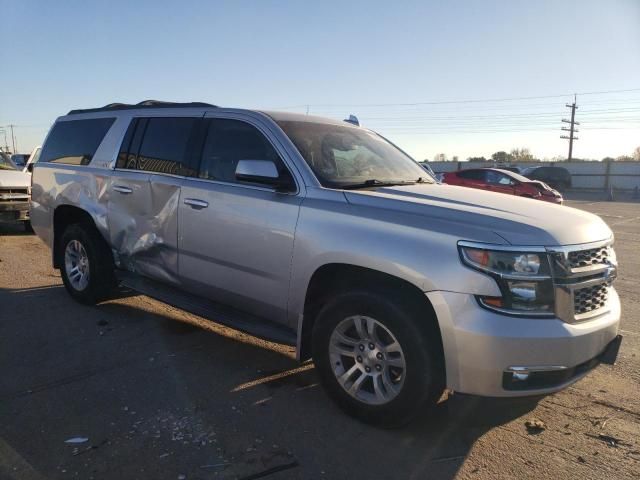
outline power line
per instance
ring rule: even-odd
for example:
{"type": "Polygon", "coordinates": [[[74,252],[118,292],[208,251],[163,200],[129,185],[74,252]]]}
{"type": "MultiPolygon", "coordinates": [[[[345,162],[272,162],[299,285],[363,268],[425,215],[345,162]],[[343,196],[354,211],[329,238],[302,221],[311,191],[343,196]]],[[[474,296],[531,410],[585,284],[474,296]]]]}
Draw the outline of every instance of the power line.
{"type": "MultiPolygon", "coordinates": [[[[548,125],[552,126],[557,125],[557,116],[553,117],[535,118],[513,118],[477,119],[459,119],[415,120],[410,119],[386,120],[380,120],[368,122],[362,122],[365,127],[374,129],[387,127],[398,128],[418,128],[424,126],[445,126],[449,127],[464,126],[483,126],[536,125],[548,125]]],[[[590,125],[602,124],[631,123],[640,121],[640,114],[634,115],[617,115],[613,116],[609,115],[605,115],[593,116],[586,118],[586,123],[590,125]]]]}
{"type": "MultiPolygon", "coordinates": [[[[400,106],[438,105],[451,104],[478,103],[503,102],[539,99],[561,98],[576,94],[558,94],[556,95],[533,96],[513,97],[486,99],[473,99],[442,101],[433,101],[417,102],[399,103],[345,104],[308,104],[285,107],[278,107],[283,109],[304,108],[316,108],[320,107],[324,108],[351,107],[377,107],[400,106]]],[[[631,89],[627,89],[600,91],[580,92],[579,95],[597,95],[640,91],[640,88],[635,88],[631,89]]]]}
{"type": "MultiPolygon", "coordinates": [[[[381,121],[398,122],[414,122],[445,121],[451,120],[460,121],[479,121],[483,122],[488,120],[493,121],[535,121],[549,119],[554,119],[563,113],[561,110],[551,113],[520,114],[506,115],[472,115],[450,116],[433,116],[371,117],[361,116],[361,121],[376,123],[381,121]]],[[[628,118],[629,114],[633,118],[640,113],[640,109],[633,109],[635,110],[587,111],[581,113],[590,119],[609,118],[613,119],[618,118],[628,118]]]]}

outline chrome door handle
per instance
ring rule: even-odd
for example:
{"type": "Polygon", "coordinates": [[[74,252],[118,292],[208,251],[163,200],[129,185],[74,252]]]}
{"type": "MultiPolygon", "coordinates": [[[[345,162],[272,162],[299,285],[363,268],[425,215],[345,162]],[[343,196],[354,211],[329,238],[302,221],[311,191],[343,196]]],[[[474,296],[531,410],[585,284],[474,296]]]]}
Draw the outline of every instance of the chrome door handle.
{"type": "Polygon", "coordinates": [[[195,209],[203,209],[208,207],[208,202],[202,200],[190,198],[186,198],[185,200],[184,198],[184,204],[188,205],[195,209]]]}
{"type": "Polygon", "coordinates": [[[130,194],[134,191],[130,188],[125,186],[119,185],[114,185],[113,188],[113,190],[118,192],[122,194],[130,194]]]}

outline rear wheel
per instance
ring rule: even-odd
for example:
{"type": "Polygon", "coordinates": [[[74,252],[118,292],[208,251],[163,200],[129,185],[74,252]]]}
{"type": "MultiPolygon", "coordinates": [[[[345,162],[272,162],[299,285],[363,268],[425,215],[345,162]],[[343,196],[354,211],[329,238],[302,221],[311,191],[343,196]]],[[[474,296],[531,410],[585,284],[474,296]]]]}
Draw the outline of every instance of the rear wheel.
{"type": "Polygon", "coordinates": [[[79,224],[74,224],[67,227],[61,237],[59,250],[61,257],[59,263],[63,282],[69,294],[78,301],[85,304],[94,304],[108,297],[115,285],[114,267],[111,252],[102,237],[94,228],[79,224]]]}
{"type": "Polygon", "coordinates": [[[368,423],[388,427],[400,426],[407,423],[422,410],[438,400],[443,390],[443,376],[436,357],[435,338],[429,338],[418,322],[428,322],[434,319],[423,318],[400,302],[389,298],[385,295],[366,292],[353,292],[337,296],[321,310],[314,325],[313,340],[313,357],[320,379],[330,395],[342,409],[351,415],[368,423]]]}

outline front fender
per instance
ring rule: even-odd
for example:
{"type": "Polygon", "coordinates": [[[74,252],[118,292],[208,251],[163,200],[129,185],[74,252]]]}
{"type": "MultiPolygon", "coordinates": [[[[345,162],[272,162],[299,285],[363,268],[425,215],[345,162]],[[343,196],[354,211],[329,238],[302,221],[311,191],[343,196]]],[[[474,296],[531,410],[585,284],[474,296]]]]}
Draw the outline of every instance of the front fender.
{"type": "MultiPolygon", "coordinates": [[[[460,262],[457,247],[457,236],[442,229],[431,228],[427,217],[384,211],[351,205],[338,195],[324,191],[322,196],[312,195],[305,200],[302,206],[296,232],[289,297],[289,322],[292,327],[299,327],[302,320],[307,290],[314,272],[324,265],[337,263],[361,267],[381,272],[409,282],[424,292],[439,290],[481,295],[498,296],[500,292],[495,281],[486,275],[468,268],[460,262]]],[[[502,239],[495,238],[493,243],[503,243],[502,239]]],[[[488,236],[495,235],[487,231],[488,236]]]]}

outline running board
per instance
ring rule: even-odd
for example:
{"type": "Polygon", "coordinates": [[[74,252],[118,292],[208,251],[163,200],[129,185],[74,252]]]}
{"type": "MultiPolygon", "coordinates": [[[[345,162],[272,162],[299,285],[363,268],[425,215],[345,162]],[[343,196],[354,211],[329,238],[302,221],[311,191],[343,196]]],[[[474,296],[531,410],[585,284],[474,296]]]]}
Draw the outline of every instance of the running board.
{"type": "Polygon", "coordinates": [[[118,271],[117,276],[123,286],[170,305],[207,319],[213,322],[227,326],[263,339],[286,345],[295,346],[297,339],[294,330],[286,327],[228,306],[217,303],[202,297],[185,292],[175,287],[124,271],[118,271]]]}

